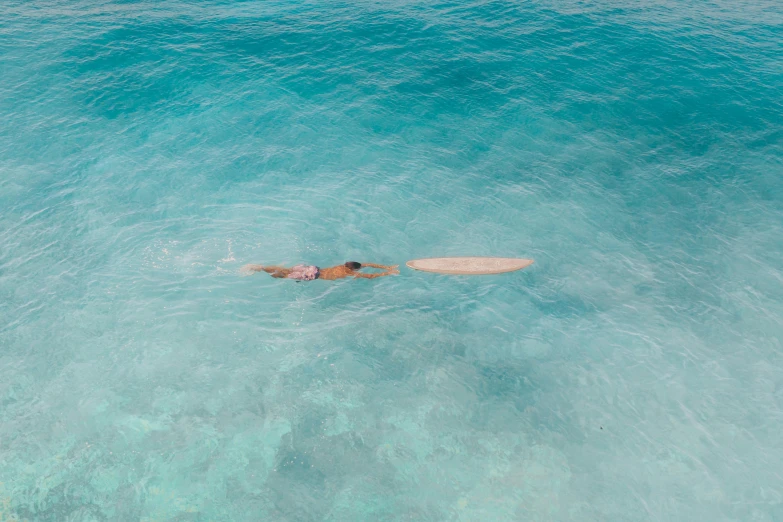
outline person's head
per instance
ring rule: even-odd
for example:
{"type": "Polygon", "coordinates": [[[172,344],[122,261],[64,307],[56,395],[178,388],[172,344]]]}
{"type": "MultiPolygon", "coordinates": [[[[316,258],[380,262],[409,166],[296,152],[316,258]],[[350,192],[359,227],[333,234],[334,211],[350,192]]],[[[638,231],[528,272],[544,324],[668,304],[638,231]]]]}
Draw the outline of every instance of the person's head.
{"type": "Polygon", "coordinates": [[[361,264],[357,262],[353,261],[349,261],[344,264],[345,267],[352,270],[358,270],[361,268],[361,264]]]}

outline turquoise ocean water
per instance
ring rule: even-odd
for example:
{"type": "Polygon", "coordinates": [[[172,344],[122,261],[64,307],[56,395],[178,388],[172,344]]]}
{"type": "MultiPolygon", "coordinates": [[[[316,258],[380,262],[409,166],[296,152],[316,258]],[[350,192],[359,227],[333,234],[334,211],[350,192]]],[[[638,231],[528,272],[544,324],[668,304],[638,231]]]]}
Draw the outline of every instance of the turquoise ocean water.
{"type": "Polygon", "coordinates": [[[779,1],[576,1],[387,2],[4,0],[0,16],[0,521],[357,521],[361,520],[560,521],[782,521],[783,504],[783,8],[779,1]],[[521,273],[478,278],[448,277],[407,271],[394,278],[300,284],[238,273],[243,263],[311,263],[326,266],[349,260],[402,264],[410,258],[444,255],[533,256],[537,263],[521,273]]]}

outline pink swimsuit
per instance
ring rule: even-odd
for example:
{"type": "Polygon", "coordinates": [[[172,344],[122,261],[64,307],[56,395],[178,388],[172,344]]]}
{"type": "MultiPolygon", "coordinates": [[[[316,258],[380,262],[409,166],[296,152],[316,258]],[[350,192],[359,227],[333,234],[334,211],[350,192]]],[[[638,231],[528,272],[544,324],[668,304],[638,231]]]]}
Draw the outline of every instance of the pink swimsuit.
{"type": "Polygon", "coordinates": [[[319,267],[312,265],[297,265],[292,267],[290,272],[287,276],[288,279],[292,279],[300,281],[309,281],[317,279],[320,275],[320,271],[319,267]]]}

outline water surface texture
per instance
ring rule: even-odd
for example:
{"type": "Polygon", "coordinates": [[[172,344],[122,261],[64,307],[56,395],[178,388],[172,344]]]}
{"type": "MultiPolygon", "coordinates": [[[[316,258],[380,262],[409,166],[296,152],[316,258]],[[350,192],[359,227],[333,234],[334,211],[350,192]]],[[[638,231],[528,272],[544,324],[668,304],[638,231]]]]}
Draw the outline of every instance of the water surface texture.
{"type": "Polygon", "coordinates": [[[0,18],[0,521],[312,521],[417,520],[441,521],[782,521],[783,507],[783,6],[777,1],[545,1],[413,2],[3,0],[0,18]],[[310,263],[326,266],[350,260],[403,264],[410,258],[452,255],[532,256],[537,263],[523,272],[470,279],[407,271],[392,279],[301,283],[238,274],[243,263],[310,263]]]}

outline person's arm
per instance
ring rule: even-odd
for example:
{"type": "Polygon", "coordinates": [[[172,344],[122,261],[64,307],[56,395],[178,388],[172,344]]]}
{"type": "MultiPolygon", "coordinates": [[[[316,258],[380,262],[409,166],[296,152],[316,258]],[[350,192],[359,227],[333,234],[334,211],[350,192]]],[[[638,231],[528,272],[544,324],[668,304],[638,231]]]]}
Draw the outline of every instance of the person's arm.
{"type": "Polygon", "coordinates": [[[262,265],[252,264],[246,264],[248,265],[244,265],[241,269],[242,272],[256,272],[264,270],[264,268],[262,265]]]}
{"type": "Polygon", "coordinates": [[[354,274],[354,278],[362,278],[371,279],[386,276],[391,274],[387,272],[382,272],[384,273],[371,273],[373,274],[358,273],[354,274]]]}
{"type": "Polygon", "coordinates": [[[381,269],[387,270],[391,270],[395,269],[399,266],[397,265],[390,265],[392,266],[383,265],[372,263],[362,263],[362,267],[367,267],[381,269]]]}
{"type": "Polygon", "coordinates": [[[362,273],[358,272],[354,274],[354,278],[364,278],[371,279],[386,276],[394,275],[398,275],[399,271],[395,269],[391,269],[387,271],[380,273],[362,273]]]}

